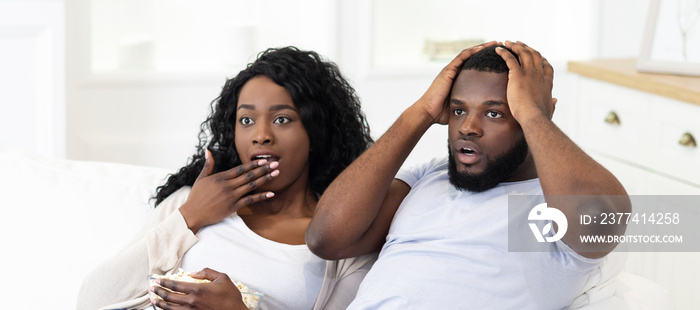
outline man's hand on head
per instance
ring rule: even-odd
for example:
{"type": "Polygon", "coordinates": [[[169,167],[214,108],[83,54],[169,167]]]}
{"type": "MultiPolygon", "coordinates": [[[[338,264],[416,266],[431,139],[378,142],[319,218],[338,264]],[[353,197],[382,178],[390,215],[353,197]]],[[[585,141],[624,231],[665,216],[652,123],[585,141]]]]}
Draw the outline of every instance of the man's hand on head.
{"type": "Polygon", "coordinates": [[[503,48],[497,48],[496,51],[505,61],[509,69],[507,92],[507,96],[509,107],[513,116],[521,125],[526,121],[532,118],[544,116],[551,120],[553,115],[556,99],[552,99],[553,75],[553,69],[550,63],[537,51],[519,41],[514,43],[506,40],[505,46],[518,56],[519,60],[510,52],[503,48]]]}
{"type": "Polygon", "coordinates": [[[432,123],[447,124],[449,113],[449,107],[446,103],[448,99],[452,85],[461,68],[464,61],[474,54],[486,47],[500,44],[500,42],[492,41],[465,49],[459,54],[446,66],[442,70],[434,80],[429,88],[421,98],[416,102],[426,113],[432,119],[432,123]]]}

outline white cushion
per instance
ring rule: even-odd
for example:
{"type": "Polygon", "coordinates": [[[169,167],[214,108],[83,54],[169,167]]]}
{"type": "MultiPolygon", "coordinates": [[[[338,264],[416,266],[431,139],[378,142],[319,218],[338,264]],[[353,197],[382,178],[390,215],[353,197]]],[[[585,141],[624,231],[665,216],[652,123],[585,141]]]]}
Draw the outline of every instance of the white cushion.
{"type": "Polygon", "coordinates": [[[92,268],[127,244],[137,230],[141,228],[153,208],[148,199],[155,193],[155,188],[163,183],[169,170],[103,162],[87,162],[44,158],[30,153],[0,145],[0,220],[0,234],[3,238],[0,265],[4,273],[3,278],[12,280],[12,284],[4,294],[3,309],[74,309],[76,305],[76,296],[83,278],[92,268]]]}
{"type": "Polygon", "coordinates": [[[649,280],[626,271],[622,271],[616,278],[614,282],[615,291],[613,296],[597,301],[578,309],[583,310],[647,310],[670,309],[675,309],[674,303],[668,290],[649,280]]]}

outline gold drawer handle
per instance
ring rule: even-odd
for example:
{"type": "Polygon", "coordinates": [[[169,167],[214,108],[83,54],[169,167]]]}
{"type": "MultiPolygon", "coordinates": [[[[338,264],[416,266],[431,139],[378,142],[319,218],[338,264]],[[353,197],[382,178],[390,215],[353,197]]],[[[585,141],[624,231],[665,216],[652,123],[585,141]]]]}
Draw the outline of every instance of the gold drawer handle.
{"type": "Polygon", "coordinates": [[[691,133],[687,132],[682,135],[682,136],[678,142],[681,145],[686,147],[693,148],[697,147],[697,144],[695,139],[691,133]]]}
{"type": "Polygon", "coordinates": [[[605,122],[612,125],[620,125],[620,120],[618,116],[614,111],[610,111],[607,115],[605,119],[605,122]]]}

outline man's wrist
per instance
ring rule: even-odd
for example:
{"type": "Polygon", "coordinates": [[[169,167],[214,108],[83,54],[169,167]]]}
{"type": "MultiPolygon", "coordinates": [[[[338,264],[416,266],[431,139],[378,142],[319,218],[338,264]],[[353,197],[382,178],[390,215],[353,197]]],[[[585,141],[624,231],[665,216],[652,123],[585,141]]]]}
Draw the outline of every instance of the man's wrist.
{"type": "Polygon", "coordinates": [[[429,128],[433,124],[438,122],[435,117],[428,112],[423,105],[426,103],[419,101],[414,104],[408,108],[402,113],[401,117],[405,118],[413,124],[418,124],[422,127],[429,128]]]}
{"type": "Polygon", "coordinates": [[[540,124],[544,121],[551,121],[551,117],[541,110],[535,107],[528,109],[522,109],[513,115],[522,128],[526,128],[532,124],[540,124]]]}

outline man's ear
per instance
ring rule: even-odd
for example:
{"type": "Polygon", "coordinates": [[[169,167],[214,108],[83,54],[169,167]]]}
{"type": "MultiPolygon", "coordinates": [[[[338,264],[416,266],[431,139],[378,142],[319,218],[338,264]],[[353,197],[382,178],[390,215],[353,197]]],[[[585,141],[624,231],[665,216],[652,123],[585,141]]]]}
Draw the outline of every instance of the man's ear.
{"type": "Polygon", "coordinates": [[[558,101],[558,99],[553,97],[552,100],[552,114],[553,116],[555,109],[556,111],[556,105],[558,101]]]}

